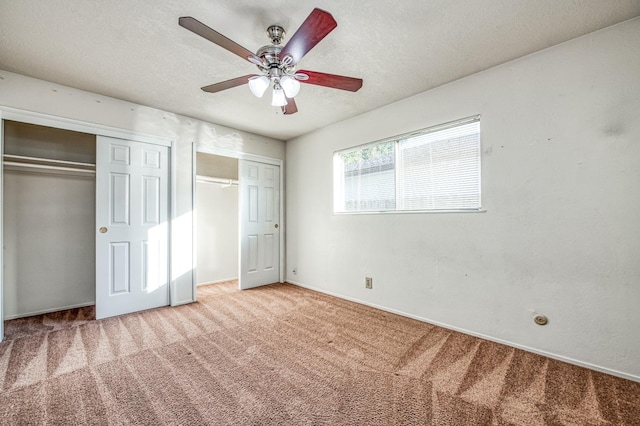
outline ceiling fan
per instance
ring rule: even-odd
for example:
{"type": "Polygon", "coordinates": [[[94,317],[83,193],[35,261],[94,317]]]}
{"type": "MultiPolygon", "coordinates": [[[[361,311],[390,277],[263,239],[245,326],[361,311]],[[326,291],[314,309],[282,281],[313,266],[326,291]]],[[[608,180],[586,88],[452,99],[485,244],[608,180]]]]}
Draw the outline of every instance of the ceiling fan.
{"type": "Polygon", "coordinates": [[[280,25],[272,25],[267,28],[267,34],[272,44],[261,47],[255,54],[192,17],[179,17],[179,25],[252,63],[258,67],[260,74],[251,74],[203,87],[204,92],[214,93],[248,83],[250,89],[255,96],[261,97],[269,86],[273,87],[272,105],[280,107],[285,115],[293,114],[298,111],[294,99],[300,88],[300,82],[355,92],[362,87],[362,79],[306,70],[296,71],[296,66],[303,56],[307,53],[338,25],[330,13],[316,7],[284,46],[280,45],[286,33],[280,25]]]}

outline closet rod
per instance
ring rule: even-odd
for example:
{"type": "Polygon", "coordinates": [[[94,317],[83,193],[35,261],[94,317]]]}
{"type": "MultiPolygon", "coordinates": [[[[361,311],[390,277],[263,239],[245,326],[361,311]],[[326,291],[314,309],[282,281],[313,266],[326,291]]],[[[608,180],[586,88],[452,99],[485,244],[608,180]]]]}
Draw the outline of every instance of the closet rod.
{"type": "Polygon", "coordinates": [[[8,160],[18,160],[22,163],[35,162],[40,163],[44,162],[54,164],[66,165],[73,166],[95,167],[95,163],[91,163],[79,162],[63,160],[51,159],[36,157],[25,156],[9,154],[4,154],[4,158],[8,160]]]}
{"type": "Polygon", "coordinates": [[[95,174],[95,170],[90,170],[78,168],[58,166],[51,165],[31,164],[19,162],[5,161],[2,163],[6,166],[17,167],[21,168],[36,169],[50,170],[65,171],[78,172],[90,174],[95,174]]]}
{"type": "Polygon", "coordinates": [[[208,183],[214,183],[231,186],[232,185],[238,185],[238,180],[233,179],[229,179],[217,178],[207,176],[197,175],[196,178],[197,182],[208,183]]]}

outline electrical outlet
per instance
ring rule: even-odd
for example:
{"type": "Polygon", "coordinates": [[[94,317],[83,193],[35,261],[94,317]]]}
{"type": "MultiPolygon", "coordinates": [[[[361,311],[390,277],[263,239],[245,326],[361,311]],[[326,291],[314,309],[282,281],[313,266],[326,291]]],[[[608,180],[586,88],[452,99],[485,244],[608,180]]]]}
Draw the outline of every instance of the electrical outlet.
{"type": "Polygon", "coordinates": [[[292,270],[292,273],[295,275],[297,275],[297,268],[294,267],[292,270]]]}
{"type": "Polygon", "coordinates": [[[370,277],[365,277],[365,287],[368,289],[372,289],[372,278],[370,277]]]}

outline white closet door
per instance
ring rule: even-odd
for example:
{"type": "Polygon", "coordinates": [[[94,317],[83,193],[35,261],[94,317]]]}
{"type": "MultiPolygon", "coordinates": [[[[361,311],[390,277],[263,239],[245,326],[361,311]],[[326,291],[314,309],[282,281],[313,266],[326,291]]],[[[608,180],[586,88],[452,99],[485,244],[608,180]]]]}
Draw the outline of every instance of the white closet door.
{"type": "Polygon", "coordinates": [[[245,160],[239,160],[240,244],[240,288],[245,289],[279,282],[280,272],[280,231],[279,227],[280,185],[280,166],[245,160]]]}
{"type": "Polygon", "coordinates": [[[169,147],[107,137],[97,136],[96,198],[96,318],[98,319],[168,305],[169,301],[168,228],[169,147]]]}

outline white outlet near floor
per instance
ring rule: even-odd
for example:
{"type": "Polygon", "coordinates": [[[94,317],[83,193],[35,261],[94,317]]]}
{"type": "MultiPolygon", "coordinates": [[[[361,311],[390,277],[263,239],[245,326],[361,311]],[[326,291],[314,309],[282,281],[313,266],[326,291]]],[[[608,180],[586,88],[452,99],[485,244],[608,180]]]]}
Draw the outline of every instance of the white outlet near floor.
{"type": "Polygon", "coordinates": [[[292,270],[292,273],[295,275],[297,275],[297,268],[294,267],[292,270]]]}
{"type": "Polygon", "coordinates": [[[368,289],[372,289],[372,278],[370,277],[365,277],[365,287],[368,289]]]}

